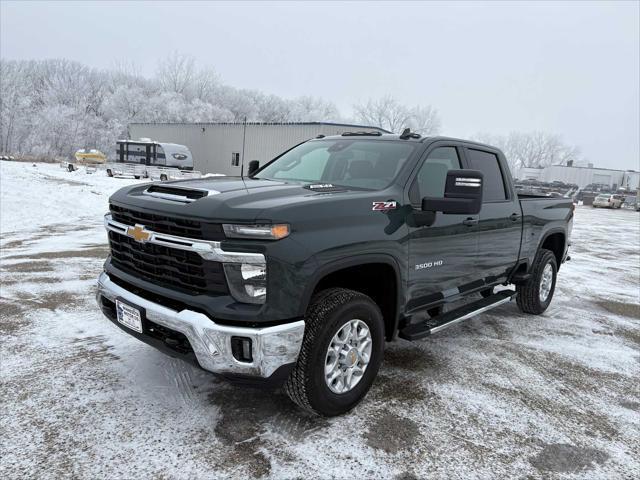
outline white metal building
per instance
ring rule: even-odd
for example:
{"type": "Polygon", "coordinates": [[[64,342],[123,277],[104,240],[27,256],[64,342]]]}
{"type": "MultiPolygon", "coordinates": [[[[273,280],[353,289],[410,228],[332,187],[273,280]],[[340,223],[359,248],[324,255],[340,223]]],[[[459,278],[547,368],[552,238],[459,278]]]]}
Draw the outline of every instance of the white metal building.
{"type": "Polygon", "coordinates": [[[155,141],[181,144],[189,147],[194,159],[194,169],[206,173],[219,173],[229,175],[240,175],[244,142],[244,154],[245,174],[250,160],[258,160],[262,166],[276,156],[299,143],[319,135],[335,135],[350,131],[377,131],[389,133],[378,127],[320,122],[311,122],[307,123],[247,123],[245,132],[245,125],[241,123],[135,123],[129,124],[129,135],[130,139],[148,138],[155,141]]]}
{"type": "Polygon", "coordinates": [[[575,184],[582,188],[590,184],[602,184],[614,188],[624,188],[628,190],[635,190],[639,188],[640,178],[640,172],[600,168],[577,166],[554,165],[542,168],[521,168],[518,172],[516,177],[521,180],[536,180],[544,182],[560,181],[570,184],[575,184]]]}

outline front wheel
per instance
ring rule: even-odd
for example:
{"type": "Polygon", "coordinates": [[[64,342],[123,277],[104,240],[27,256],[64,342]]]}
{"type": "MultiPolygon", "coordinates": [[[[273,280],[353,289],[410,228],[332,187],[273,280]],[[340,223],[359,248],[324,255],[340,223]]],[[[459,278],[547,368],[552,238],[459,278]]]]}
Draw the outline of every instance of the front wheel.
{"type": "Polygon", "coordinates": [[[527,282],[516,287],[517,293],[517,302],[518,306],[522,312],[534,314],[541,314],[547,309],[553,297],[557,276],[557,263],[555,255],[552,251],[545,249],[540,249],[535,259],[531,270],[532,276],[527,282]]]}
{"type": "Polygon", "coordinates": [[[306,315],[304,338],[296,364],[285,384],[285,391],[296,404],[305,409],[324,416],[333,416],[345,413],[359,403],[369,390],[376,376],[382,360],[384,345],[384,325],[382,315],[377,305],[367,296],[358,292],[341,288],[333,288],[321,292],[314,297],[306,315]]]}

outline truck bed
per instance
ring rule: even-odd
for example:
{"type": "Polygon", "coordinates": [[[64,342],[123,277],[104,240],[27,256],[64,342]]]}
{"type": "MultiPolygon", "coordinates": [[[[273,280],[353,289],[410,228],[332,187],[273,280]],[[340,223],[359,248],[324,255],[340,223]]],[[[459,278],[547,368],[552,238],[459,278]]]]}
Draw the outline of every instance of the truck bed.
{"type": "Polygon", "coordinates": [[[568,246],[573,222],[574,205],[571,198],[557,197],[548,197],[543,195],[527,194],[518,194],[519,201],[523,217],[523,228],[521,258],[527,258],[532,262],[542,241],[548,234],[566,232],[568,246]]]}

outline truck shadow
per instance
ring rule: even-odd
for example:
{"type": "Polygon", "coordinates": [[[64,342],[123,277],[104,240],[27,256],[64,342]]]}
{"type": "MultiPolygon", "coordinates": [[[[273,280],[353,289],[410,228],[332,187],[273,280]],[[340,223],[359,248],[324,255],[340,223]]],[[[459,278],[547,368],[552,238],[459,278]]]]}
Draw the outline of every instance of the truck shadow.
{"type": "Polygon", "coordinates": [[[224,457],[223,466],[229,468],[241,464],[255,477],[267,475],[271,472],[271,462],[263,452],[267,449],[270,454],[285,462],[296,460],[285,447],[290,443],[301,442],[310,435],[330,426],[328,419],[310,414],[297,407],[281,390],[268,390],[235,385],[222,382],[208,396],[208,401],[220,409],[221,417],[210,433],[230,449],[230,454],[224,457]]]}

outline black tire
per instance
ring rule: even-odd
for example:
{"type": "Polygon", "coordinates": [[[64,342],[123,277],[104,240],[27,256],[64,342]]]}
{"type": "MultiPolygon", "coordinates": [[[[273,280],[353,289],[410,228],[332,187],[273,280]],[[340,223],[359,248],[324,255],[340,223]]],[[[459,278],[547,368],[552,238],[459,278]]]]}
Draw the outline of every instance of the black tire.
{"type": "Polygon", "coordinates": [[[108,177],[113,177],[113,174],[111,169],[107,169],[106,172],[108,177]]]}
{"type": "Polygon", "coordinates": [[[161,174],[160,176],[160,180],[163,181],[167,181],[167,175],[165,174],[161,174]]]}
{"type": "Polygon", "coordinates": [[[517,294],[517,304],[520,310],[525,313],[536,314],[542,314],[548,307],[553,297],[557,278],[557,263],[555,255],[552,251],[545,249],[540,249],[535,259],[531,270],[532,276],[528,281],[516,286],[517,294]],[[552,281],[549,293],[543,302],[540,298],[540,293],[541,281],[544,270],[547,265],[551,265],[552,271],[552,281]]]}
{"type": "Polygon", "coordinates": [[[68,169],[69,172],[73,172],[75,170],[73,165],[71,164],[69,164],[67,169],[68,169]]]}
{"type": "Polygon", "coordinates": [[[139,176],[134,176],[135,179],[138,179],[142,178],[138,175],[139,176]]]}
{"type": "Polygon", "coordinates": [[[384,345],[384,322],[379,307],[367,296],[358,292],[341,288],[332,288],[321,292],[313,298],[306,315],[304,338],[296,365],[284,385],[284,389],[293,402],[304,409],[325,416],[333,416],[346,413],[359,403],[369,390],[377,374],[383,357],[384,345]],[[372,347],[370,360],[361,379],[350,391],[338,394],[331,391],[325,382],[324,373],[327,350],[333,337],[346,322],[356,318],[365,322],[369,329],[372,339],[372,347]]]}

